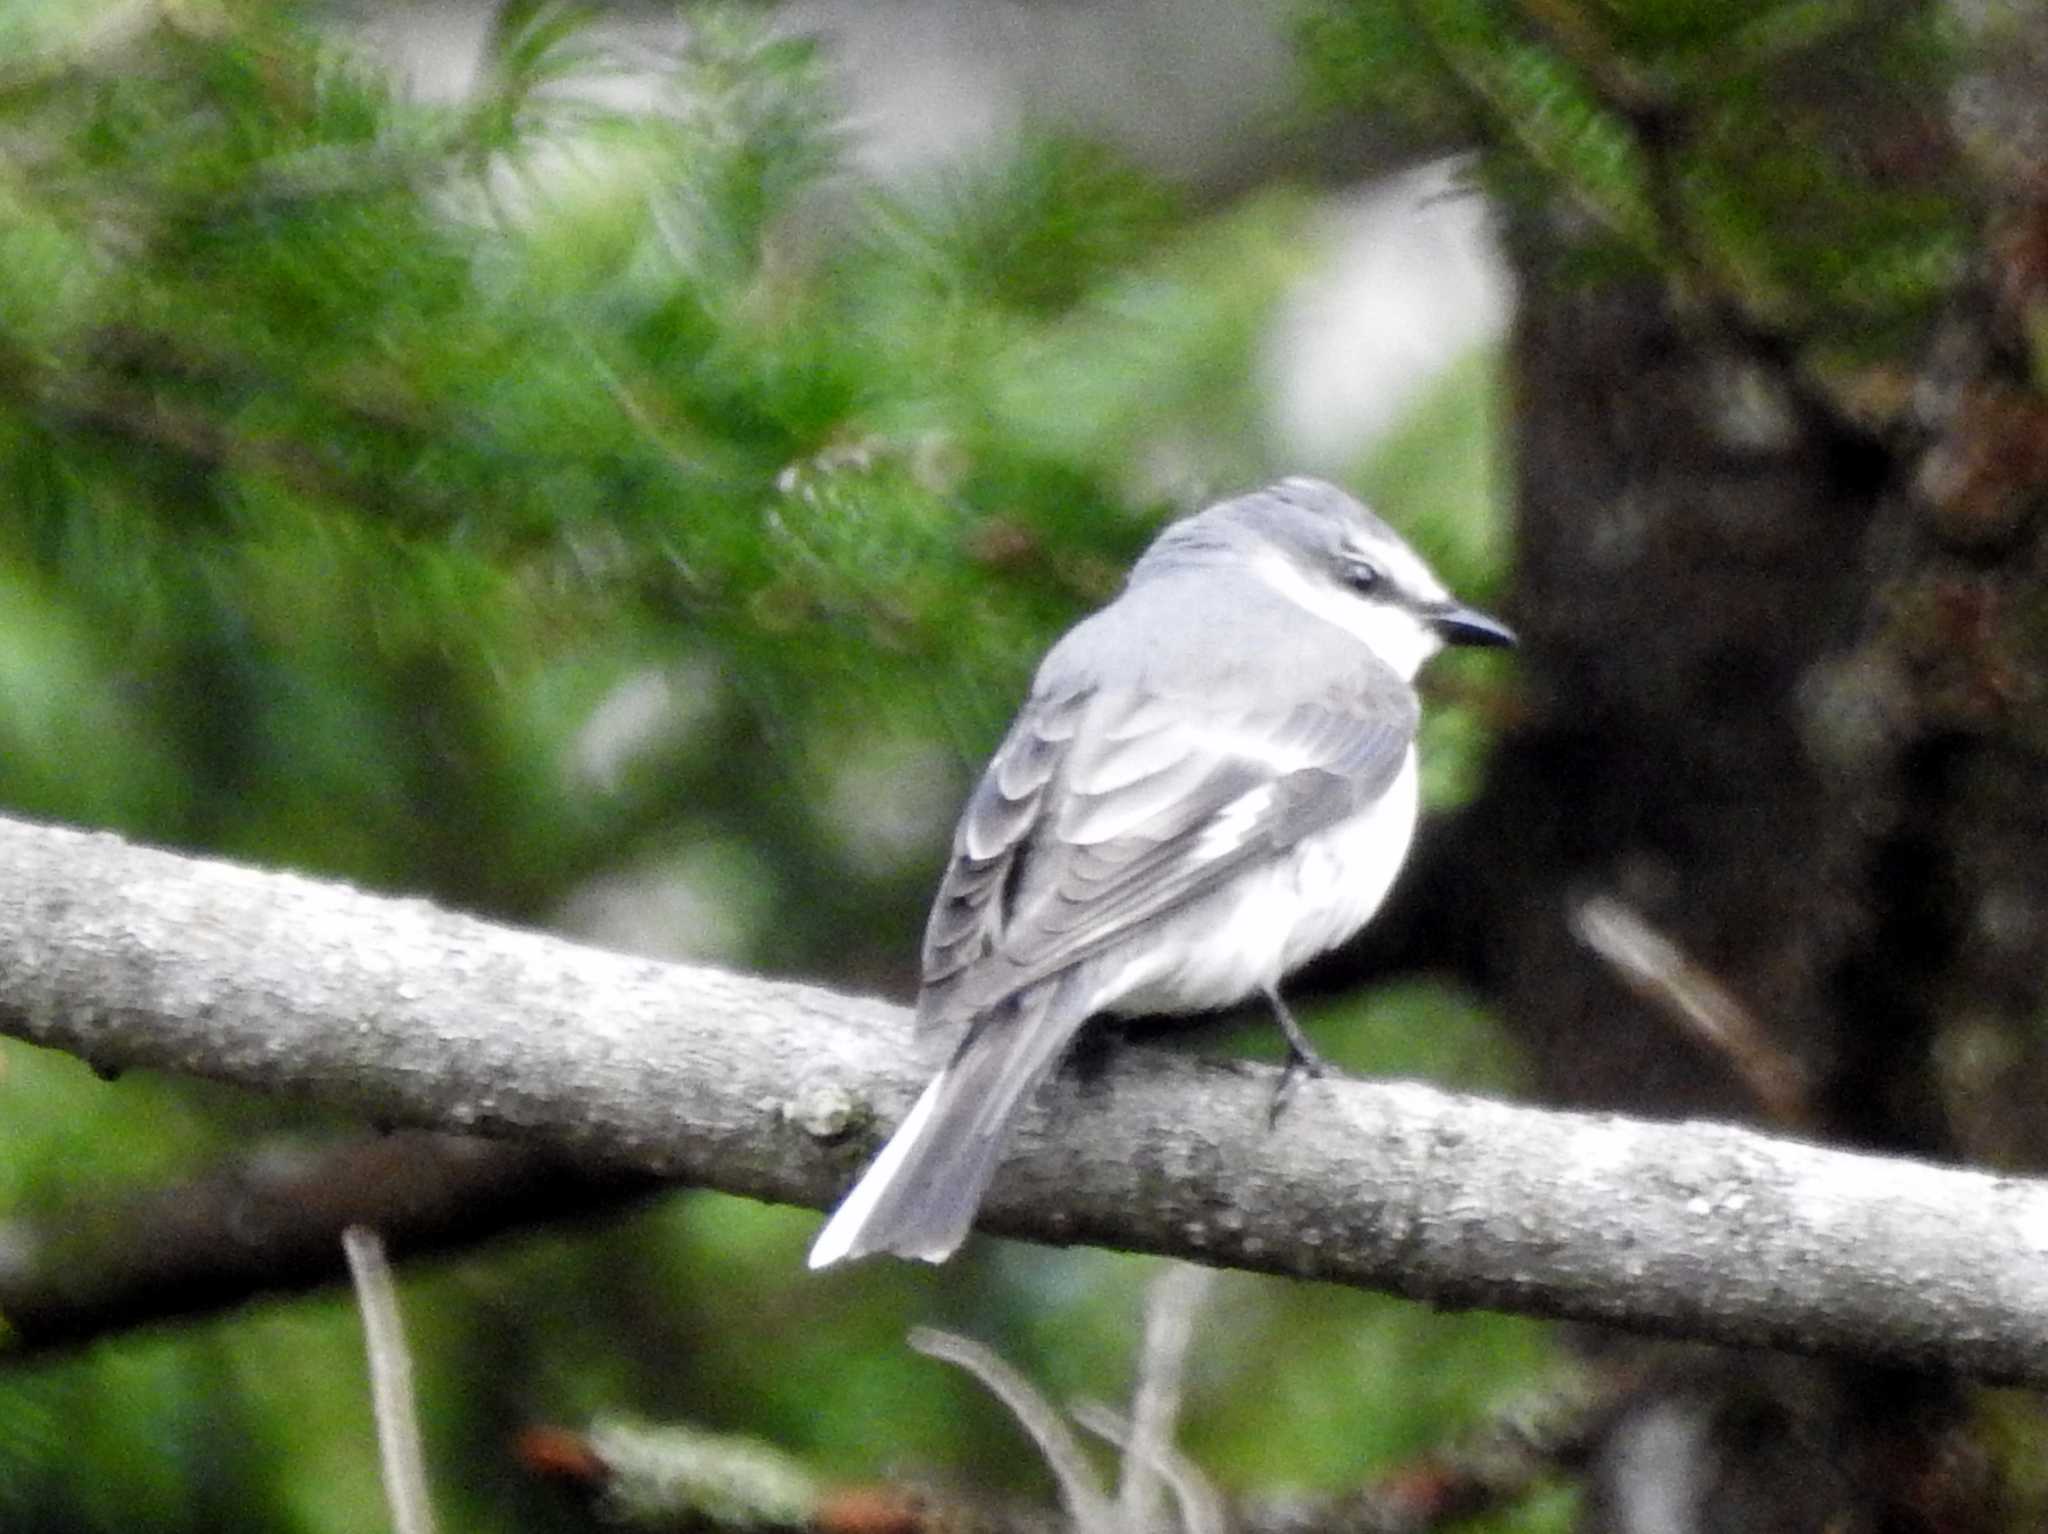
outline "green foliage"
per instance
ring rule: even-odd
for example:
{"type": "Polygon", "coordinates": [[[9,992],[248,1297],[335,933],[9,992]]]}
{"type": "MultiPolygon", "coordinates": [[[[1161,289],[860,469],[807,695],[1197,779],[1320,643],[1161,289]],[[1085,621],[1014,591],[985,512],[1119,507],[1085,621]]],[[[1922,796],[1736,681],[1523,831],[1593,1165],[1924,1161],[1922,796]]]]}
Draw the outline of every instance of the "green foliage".
{"type": "Polygon", "coordinates": [[[1486,143],[1485,183],[1508,203],[1547,220],[1594,260],[1591,270],[1651,270],[1754,323],[1830,348],[1882,355],[1913,345],[1959,281],[1973,217],[1961,168],[1941,149],[1953,51],[1940,7],[1858,5],[1852,0],[1561,0],[1517,7],[1493,0],[1328,0],[1311,11],[1302,35],[1327,107],[1369,105],[1401,115],[1423,133],[1486,143]]]}
{"type": "Polygon", "coordinates": [[[923,283],[891,284],[889,291],[927,303],[951,306],[962,318],[983,307],[1027,317],[1058,315],[1086,296],[1093,283],[1143,259],[1177,221],[1176,199],[1166,188],[1129,170],[1103,149],[1083,140],[1035,139],[991,167],[948,176],[935,195],[885,200],[884,238],[899,247],[893,254],[905,274],[922,271],[923,283]]]}
{"type": "MultiPolygon", "coordinates": [[[[558,9],[507,6],[479,92],[458,107],[423,106],[264,6],[166,7],[109,36],[96,9],[0,0],[0,806],[750,965],[901,989],[952,808],[1052,632],[1109,590],[1160,514],[1267,474],[1255,362],[1275,300],[1299,269],[1310,203],[1280,192],[1205,211],[1086,144],[1045,140],[886,194],[854,181],[813,51],[714,16],[641,115],[605,109],[585,86],[604,62],[558,9]]],[[[1028,1371],[1120,1394],[1144,1262],[988,1248],[940,1273],[802,1271],[812,1216],[682,1196],[608,1228],[433,1267],[406,1286],[437,1498],[468,1529],[579,1527],[579,1517],[504,1468],[516,1427],[622,1411],[764,1436],[843,1476],[946,1460],[991,1483],[1033,1481],[1006,1423],[972,1386],[900,1345],[918,1320],[1013,1339],[1028,1371]]],[[[75,1529],[356,1529],[381,1520],[352,1314],[334,1299],[277,1307],[0,1376],[0,1525],[75,1529]]],[[[1247,1283],[1237,1292],[1292,1373],[1284,1427],[1236,1383],[1268,1360],[1219,1344],[1194,1407],[1193,1443],[1232,1485],[1316,1477],[1426,1441],[1541,1360],[1532,1331],[1484,1321],[1420,1325],[1404,1306],[1247,1283]],[[1356,1384],[1367,1376],[1442,1378],[1426,1400],[1356,1384]]],[[[71,1061],[0,1050],[0,1187],[16,1212],[189,1174],[252,1135],[332,1132],[300,1111],[153,1079],[104,1084],[71,1061]]],[[[1384,501],[1476,594],[1502,561],[1481,462],[1491,369],[1475,365],[1370,469],[1384,501]]],[[[1494,1051],[1485,1023],[1437,994],[1405,994],[1329,1020],[1353,1059],[1475,1076],[1494,1051]]],[[[1468,788],[1483,729],[1440,709],[1433,797],[1468,788]]]]}

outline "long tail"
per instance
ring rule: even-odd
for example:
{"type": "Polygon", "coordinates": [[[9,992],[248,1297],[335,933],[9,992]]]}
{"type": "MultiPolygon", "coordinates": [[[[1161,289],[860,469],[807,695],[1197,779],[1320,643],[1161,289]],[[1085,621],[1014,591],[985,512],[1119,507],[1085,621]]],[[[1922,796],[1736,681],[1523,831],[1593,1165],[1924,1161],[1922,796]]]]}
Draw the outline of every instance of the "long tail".
{"type": "Polygon", "coordinates": [[[946,1067],[937,1076],[817,1237],[807,1260],[812,1269],[881,1251],[935,1263],[945,1260],[964,1241],[1007,1138],[1008,1128],[1028,1094],[1049,1072],[1088,1012],[1073,1007],[1073,975],[1050,981],[977,1020],[946,1067]]]}

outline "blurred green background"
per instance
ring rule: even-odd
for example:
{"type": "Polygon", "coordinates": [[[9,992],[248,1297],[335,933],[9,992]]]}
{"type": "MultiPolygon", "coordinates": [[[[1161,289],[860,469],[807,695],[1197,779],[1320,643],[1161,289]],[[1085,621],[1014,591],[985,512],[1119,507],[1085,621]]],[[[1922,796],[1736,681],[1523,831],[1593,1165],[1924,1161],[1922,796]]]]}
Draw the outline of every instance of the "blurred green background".
{"type": "MultiPolygon", "coordinates": [[[[704,14],[649,111],[616,110],[580,86],[612,67],[572,17],[536,6],[503,9],[477,87],[455,102],[417,99],[334,34],[267,6],[79,7],[0,0],[0,807],[187,849],[341,878],[618,946],[907,997],[923,913],[956,806],[1053,634],[1105,596],[1160,518],[1298,466],[1272,432],[1264,357],[1277,315],[1327,252],[1328,192],[1281,176],[1221,197],[1156,175],[1084,135],[1032,132],[915,176],[859,177],[823,55],[747,15],[704,14]]],[[[514,1462],[519,1428],[619,1415],[761,1435],[835,1478],[931,1473],[983,1488],[1044,1493],[1046,1477],[1015,1427],[973,1382],[903,1346],[915,1323],[979,1337],[1057,1399],[1128,1395],[1149,1260],[981,1241],[941,1271],[877,1263],[817,1277],[801,1266],[816,1215],[685,1193],[625,1214],[407,1268],[401,1284],[437,1503],[450,1529],[586,1528],[588,1511],[514,1462]]],[[[385,1527],[356,1317],[340,1291],[16,1362],[0,1374],[0,1529],[353,1531],[385,1527]]],[[[1274,1280],[1226,1276],[1192,1347],[1184,1447],[1228,1489],[1343,1488],[1473,1424],[1556,1366],[1541,1328],[1274,1280]]],[[[142,1075],[104,1083],[73,1059],[0,1046],[0,1213],[57,1215],[201,1173],[225,1157],[352,1132],[296,1107],[142,1075]]],[[[1336,474],[1407,530],[1462,594],[1483,601],[1504,577],[1496,359],[1484,348],[1442,372],[1336,474]]],[[[1329,1054],[1356,1069],[1513,1091],[1517,1068],[1487,1021],[1457,996],[1417,984],[1323,1008],[1312,1019],[1329,1054]]],[[[1469,795],[1484,761],[1489,668],[1437,672],[1426,751],[1432,805],[1469,795]]],[[[1277,1054],[1268,1028],[1206,1028],[1189,1047],[1277,1054]]],[[[1567,1506],[1551,1498],[1489,1526],[1558,1527],[1567,1506]]]]}

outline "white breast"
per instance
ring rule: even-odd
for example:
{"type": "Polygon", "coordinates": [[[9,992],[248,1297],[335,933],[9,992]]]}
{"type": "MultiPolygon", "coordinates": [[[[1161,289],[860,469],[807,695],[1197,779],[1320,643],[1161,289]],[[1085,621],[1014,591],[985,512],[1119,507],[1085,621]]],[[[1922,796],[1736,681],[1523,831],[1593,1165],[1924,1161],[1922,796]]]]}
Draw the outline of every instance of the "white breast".
{"type": "Polygon", "coordinates": [[[1390,889],[1411,844],[1418,808],[1418,765],[1412,745],[1397,775],[1383,795],[1357,815],[1301,841],[1287,855],[1239,874],[1230,884],[1168,919],[1125,966],[1105,979],[1093,1008],[1131,1015],[1209,1010],[1234,1004],[1351,936],[1375,913],[1390,889]]]}

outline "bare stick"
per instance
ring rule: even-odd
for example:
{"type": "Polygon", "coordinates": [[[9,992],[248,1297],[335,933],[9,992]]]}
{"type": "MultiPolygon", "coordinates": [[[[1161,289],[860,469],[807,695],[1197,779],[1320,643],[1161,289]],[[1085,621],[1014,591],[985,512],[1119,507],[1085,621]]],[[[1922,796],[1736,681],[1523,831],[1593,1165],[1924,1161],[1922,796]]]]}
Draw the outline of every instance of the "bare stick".
{"type": "Polygon", "coordinates": [[[1632,990],[1654,1004],[1727,1059],[1774,1122],[1792,1129],[1811,1123],[1810,1087],[1797,1061],[1773,1044],[1745,1007],[1705,969],[1626,904],[1602,894],[1582,901],[1572,913],[1573,934],[1608,963],[1632,990]]]}
{"type": "Polygon", "coordinates": [[[1146,1291],[1144,1336],[1133,1400],[1129,1442],[1122,1465],[1119,1492],[1119,1517],[1125,1534],[1145,1534],[1157,1521],[1159,1481],[1171,1478],[1165,1461],[1173,1454],[1185,1362],[1195,1318],[1215,1276],[1212,1270],[1175,1262],[1153,1279],[1146,1291]]]}
{"type": "Polygon", "coordinates": [[[1035,1444],[1056,1482],[1070,1519],[1081,1534],[1116,1534],[1112,1504],[1100,1489],[1094,1467],[1060,1415],[1029,1381],[983,1345],[958,1335],[920,1326],[909,1333],[909,1345],[920,1353],[950,1363],[972,1375],[1004,1405],[1035,1444]]]}
{"type": "MultiPolygon", "coordinates": [[[[1198,1467],[1168,1441],[1140,1446],[1132,1424],[1101,1402],[1083,1400],[1071,1408],[1076,1421],[1122,1451],[1124,1484],[1130,1484],[1132,1457],[1145,1453],[1150,1459],[1148,1470],[1173,1493],[1179,1512],[1181,1534],[1227,1534],[1231,1524],[1222,1498],[1198,1467]]],[[[1122,1524],[1127,1534],[1142,1534],[1151,1524],[1138,1526],[1122,1524]]],[[[1157,1515],[1148,1508],[1146,1516],[1153,1519],[1157,1515]]]]}
{"type": "Polygon", "coordinates": [[[351,1226],[343,1232],[342,1240],[363,1320],[383,1480],[395,1534],[433,1534],[434,1527],[415,1408],[410,1363],[391,1273],[380,1237],[366,1226],[351,1226]]]}

